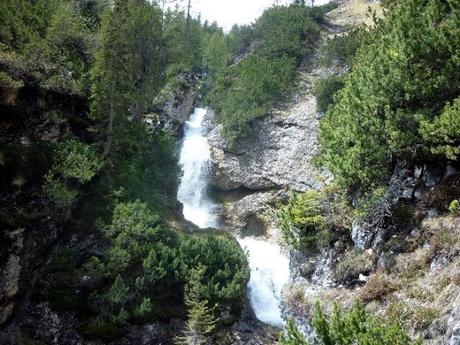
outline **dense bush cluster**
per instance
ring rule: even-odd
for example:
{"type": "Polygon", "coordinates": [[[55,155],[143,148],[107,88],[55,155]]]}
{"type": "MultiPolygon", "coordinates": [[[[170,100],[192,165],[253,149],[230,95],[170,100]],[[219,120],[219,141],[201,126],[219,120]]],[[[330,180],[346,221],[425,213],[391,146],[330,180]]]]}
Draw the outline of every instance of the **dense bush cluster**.
{"type": "Polygon", "coordinates": [[[217,317],[222,310],[237,312],[240,308],[249,274],[246,256],[235,240],[228,235],[200,235],[194,236],[177,233],[164,226],[159,215],[153,213],[145,203],[134,201],[115,205],[110,224],[99,225],[107,244],[103,255],[89,257],[82,263],[76,263],[77,252],[71,250],[59,251],[54,255],[51,265],[54,278],[50,291],[53,302],[60,306],[82,309],[92,317],[84,326],[85,332],[94,336],[110,337],[117,334],[112,332],[104,335],[107,330],[132,322],[185,316],[185,308],[196,323],[217,317]]]}
{"type": "Polygon", "coordinates": [[[460,14],[458,3],[453,1],[410,0],[393,4],[386,18],[378,23],[370,34],[372,39],[368,40],[359,48],[350,73],[345,79],[345,86],[337,95],[335,104],[330,107],[326,117],[322,120],[320,132],[321,156],[322,163],[331,171],[342,186],[349,188],[358,187],[362,189],[385,181],[392,165],[398,158],[412,158],[430,153],[446,159],[455,159],[458,152],[458,98],[460,90],[459,75],[460,14]]]}
{"type": "Polygon", "coordinates": [[[320,246],[329,244],[330,238],[329,230],[330,226],[325,216],[324,206],[325,198],[322,193],[314,191],[310,191],[300,194],[292,194],[287,204],[281,207],[277,210],[277,214],[282,232],[283,238],[287,243],[298,249],[306,249],[316,245],[320,246]]]}
{"type": "Polygon", "coordinates": [[[316,98],[317,102],[317,110],[321,112],[327,111],[329,106],[333,103],[334,95],[344,86],[343,77],[333,75],[328,77],[317,80],[314,85],[313,92],[316,98]]]}
{"type": "Polygon", "coordinates": [[[122,324],[133,318],[143,318],[156,313],[152,306],[165,303],[156,296],[175,299],[180,304],[185,290],[190,289],[200,296],[200,300],[232,309],[238,307],[238,301],[244,296],[244,287],[249,275],[245,254],[232,238],[224,236],[191,236],[181,235],[167,229],[161,224],[159,216],[151,212],[146,204],[137,202],[116,204],[111,223],[103,229],[109,244],[106,254],[102,259],[104,276],[108,284],[104,284],[93,297],[98,301],[94,304],[101,307],[96,310],[104,321],[122,324]],[[196,267],[200,267],[200,279],[196,281],[196,267]],[[162,296],[168,290],[168,297],[162,296]]]}
{"type": "Polygon", "coordinates": [[[326,316],[319,305],[317,305],[312,321],[312,325],[315,332],[314,338],[311,343],[305,339],[294,324],[293,322],[289,322],[286,330],[281,339],[281,344],[286,345],[306,345],[310,344],[323,345],[333,345],[337,344],[346,345],[412,345],[421,344],[421,341],[414,341],[409,336],[401,327],[398,323],[394,322],[387,324],[376,318],[368,314],[361,305],[356,305],[349,311],[345,313],[336,305],[331,316],[326,316]]]}
{"type": "Polygon", "coordinates": [[[58,207],[63,208],[71,206],[78,193],[78,188],[82,185],[92,180],[102,167],[102,161],[96,150],[75,138],[70,138],[56,145],[53,156],[54,161],[48,173],[45,177],[44,190],[46,194],[58,207]]]}

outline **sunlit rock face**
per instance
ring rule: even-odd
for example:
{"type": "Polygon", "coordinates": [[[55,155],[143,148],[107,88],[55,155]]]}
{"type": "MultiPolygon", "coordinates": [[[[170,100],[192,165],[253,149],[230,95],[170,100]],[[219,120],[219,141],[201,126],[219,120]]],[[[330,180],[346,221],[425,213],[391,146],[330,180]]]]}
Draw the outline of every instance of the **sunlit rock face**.
{"type": "Polygon", "coordinates": [[[255,190],[274,188],[288,188],[303,191],[313,188],[320,188],[325,180],[318,177],[328,175],[314,166],[313,158],[317,152],[317,138],[319,119],[317,115],[315,98],[310,95],[302,99],[284,111],[277,111],[263,119],[256,120],[254,126],[254,132],[249,139],[239,142],[235,147],[229,148],[221,134],[221,127],[217,126],[209,134],[209,140],[213,165],[212,185],[218,189],[226,191],[243,187],[255,190]]]}

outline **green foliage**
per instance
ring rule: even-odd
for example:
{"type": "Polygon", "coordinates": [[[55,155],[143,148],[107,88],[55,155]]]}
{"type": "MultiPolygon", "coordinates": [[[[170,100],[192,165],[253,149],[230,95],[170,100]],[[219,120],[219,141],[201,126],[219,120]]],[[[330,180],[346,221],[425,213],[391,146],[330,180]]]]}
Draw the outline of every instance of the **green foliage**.
{"type": "Polygon", "coordinates": [[[313,93],[316,97],[317,101],[317,109],[321,112],[325,112],[334,101],[334,95],[344,86],[343,77],[335,75],[320,79],[314,83],[313,93]]]}
{"type": "Polygon", "coordinates": [[[366,31],[357,29],[342,35],[337,35],[332,38],[328,39],[324,45],[321,49],[322,56],[321,57],[321,63],[324,65],[329,66],[336,63],[344,64],[348,66],[352,66],[353,59],[358,49],[363,43],[366,36],[366,31]]]}
{"type": "Polygon", "coordinates": [[[55,162],[51,170],[54,174],[58,174],[63,177],[69,179],[76,179],[78,182],[83,183],[89,182],[97,173],[101,169],[102,165],[98,152],[86,144],[74,138],[70,138],[63,142],[58,144],[57,145],[55,158],[55,162]]]}
{"type": "MultiPolygon", "coordinates": [[[[93,261],[85,266],[86,272],[95,267],[103,270],[106,280],[112,283],[108,286],[99,286],[93,295],[97,301],[95,311],[104,322],[123,324],[130,320],[151,318],[158,313],[154,306],[185,304],[189,310],[189,321],[194,329],[213,319],[207,317],[215,308],[208,307],[208,302],[229,308],[238,308],[240,300],[244,297],[245,287],[249,274],[245,254],[234,239],[220,235],[204,235],[193,237],[189,235],[180,235],[165,228],[162,224],[159,216],[152,212],[145,203],[137,202],[120,203],[115,206],[110,225],[104,227],[104,233],[108,243],[102,265],[93,261]]],[[[203,334],[209,333],[201,328],[203,334]]]]}
{"type": "Polygon", "coordinates": [[[203,63],[207,67],[210,79],[214,79],[216,75],[220,72],[220,70],[226,67],[230,59],[230,50],[227,45],[224,35],[221,33],[215,33],[210,35],[207,39],[207,41],[204,45],[203,54],[203,63]]]}
{"type": "Polygon", "coordinates": [[[126,201],[139,199],[147,203],[152,210],[163,212],[169,207],[175,206],[176,194],[180,172],[174,138],[169,134],[159,129],[149,130],[143,123],[129,122],[122,127],[118,129],[114,136],[114,155],[116,159],[112,164],[112,197],[121,201],[126,201]]]}
{"type": "Polygon", "coordinates": [[[347,188],[359,187],[365,189],[385,181],[392,162],[397,158],[417,155],[424,148],[453,157],[455,140],[451,135],[456,135],[456,127],[453,122],[441,125],[455,118],[456,106],[448,107],[444,116],[440,115],[444,107],[459,96],[460,89],[459,76],[460,12],[456,1],[441,2],[430,0],[410,0],[395,3],[384,20],[371,32],[372,38],[359,48],[351,73],[345,78],[345,86],[337,95],[335,104],[330,108],[326,117],[321,121],[320,130],[321,161],[335,176],[338,183],[347,188]],[[429,138],[418,133],[431,133],[435,134],[429,138]]]}
{"type": "Polygon", "coordinates": [[[186,14],[182,11],[169,9],[164,14],[164,34],[163,39],[165,43],[165,57],[167,66],[176,66],[177,72],[189,71],[191,70],[196,72],[201,70],[202,66],[202,56],[203,40],[205,35],[199,19],[191,18],[187,22],[186,14]]]}
{"type": "Polygon", "coordinates": [[[459,213],[460,207],[460,200],[456,199],[452,201],[449,206],[449,210],[451,214],[456,215],[459,213]]]}
{"type": "MultiPolygon", "coordinates": [[[[413,341],[406,332],[402,329],[397,320],[388,320],[388,321],[377,319],[368,314],[360,304],[356,305],[348,312],[344,314],[336,303],[332,315],[328,317],[323,312],[318,303],[313,318],[312,323],[315,333],[313,344],[322,345],[402,345],[421,344],[421,341],[413,341]]],[[[286,330],[286,334],[282,340],[282,345],[299,344],[310,344],[305,339],[301,339],[299,343],[294,343],[291,339],[300,336],[299,331],[292,327],[286,330]]]]}
{"type": "Polygon", "coordinates": [[[70,138],[56,145],[53,154],[53,163],[45,179],[43,188],[46,195],[61,208],[66,208],[71,206],[78,194],[77,187],[92,180],[102,167],[102,163],[96,150],[75,138],[70,138]]]}
{"type": "Polygon", "coordinates": [[[221,61],[225,61],[229,50],[235,53],[248,53],[243,50],[249,50],[249,44],[253,51],[238,64],[221,68],[217,74],[212,76],[211,87],[207,100],[217,113],[219,122],[224,125],[224,134],[230,144],[234,144],[238,138],[246,136],[251,132],[251,125],[253,120],[266,114],[272,103],[279,100],[288,92],[290,84],[295,75],[295,68],[303,58],[311,53],[319,37],[320,30],[317,20],[327,9],[323,8],[318,10],[295,5],[284,7],[274,7],[266,10],[251,29],[244,27],[234,27],[227,38],[227,50],[220,41],[221,61]]]}
{"type": "Polygon", "coordinates": [[[245,284],[249,276],[249,271],[245,254],[234,239],[228,236],[222,235],[210,236],[186,237],[182,239],[179,250],[183,258],[185,273],[201,264],[205,266],[203,291],[201,291],[201,295],[212,303],[226,304],[234,307],[238,307],[238,302],[245,292],[245,284]]]}
{"type": "Polygon", "coordinates": [[[16,89],[18,89],[24,86],[24,83],[20,80],[16,80],[14,79],[6,73],[2,71],[0,71],[0,86],[3,87],[8,87],[16,89]]]}
{"type": "Polygon", "coordinates": [[[63,64],[73,72],[79,74],[73,77],[79,80],[85,72],[91,55],[90,48],[90,33],[87,27],[84,19],[76,5],[70,2],[64,2],[57,7],[50,20],[49,26],[46,34],[46,38],[53,52],[61,59],[63,64]]]}
{"type": "Polygon", "coordinates": [[[210,307],[207,299],[203,298],[202,293],[204,290],[203,282],[205,269],[204,265],[200,265],[195,269],[191,269],[189,280],[185,288],[185,302],[188,308],[188,318],[186,328],[183,335],[175,339],[175,344],[194,345],[202,345],[206,344],[208,336],[212,334],[215,330],[218,319],[214,315],[217,305],[210,307]]]}
{"type": "Polygon", "coordinates": [[[15,1],[6,0],[0,6],[0,42],[5,45],[6,50],[14,51],[17,55],[13,65],[19,65],[29,74],[35,76],[43,87],[66,92],[82,94],[86,91],[87,79],[86,77],[92,57],[94,42],[91,38],[91,33],[75,1],[67,1],[45,0],[29,1],[25,0],[15,1]]]}
{"type": "Polygon", "coordinates": [[[216,85],[212,90],[209,96],[209,100],[220,102],[222,99],[222,104],[213,104],[218,114],[218,120],[224,124],[224,134],[230,143],[234,143],[240,135],[248,135],[251,131],[251,120],[265,115],[270,103],[273,98],[281,97],[282,94],[287,91],[290,81],[293,76],[295,65],[294,59],[284,57],[277,59],[270,59],[261,55],[255,55],[239,64],[236,71],[238,77],[224,75],[219,77],[216,81],[216,85]]]}
{"type": "Polygon", "coordinates": [[[47,174],[44,181],[43,190],[46,196],[52,201],[60,208],[64,209],[69,207],[73,204],[79,192],[67,186],[65,182],[59,178],[55,178],[52,174],[47,174]]]}
{"type": "Polygon", "coordinates": [[[302,333],[301,333],[293,320],[288,320],[285,330],[282,333],[280,339],[280,344],[283,345],[307,345],[309,344],[302,333]]]}
{"type": "Polygon", "coordinates": [[[326,245],[331,238],[328,234],[329,226],[325,217],[323,207],[324,197],[321,193],[314,191],[308,191],[303,193],[291,195],[287,205],[280,207],[277,213],[284,240],[297,249],[302,249],[311,248],[313,245],[318,244],[318,239],[326,245]]]}
{"type": "Polygon", "coordinates": [[[456,98],[452,104],[447,104],[439,116],[435,117],[432,121],[424,120],[421,121],[420,129],[420,133],[423,139],[430,149],[433,154],[437,154],[444,155],[447,159],[456,160],[460,152],[460,98],[456,98]]]}
{"type": "Polygon", "coordinates": [[[368,345],[372,344],[379,345],[400,345],[419,344],[419,342],[414,342],[401,328],[397,321],[391,320],[389,324],[387,325],[367,314],[361,305],[355,305],[352,310],[344,315],[338,306],[336,305],[330,319],[324,315],[318,305],[312,322],[314,329],[318,332],[317,337],[320,344],[350,344],[368,345]]]}

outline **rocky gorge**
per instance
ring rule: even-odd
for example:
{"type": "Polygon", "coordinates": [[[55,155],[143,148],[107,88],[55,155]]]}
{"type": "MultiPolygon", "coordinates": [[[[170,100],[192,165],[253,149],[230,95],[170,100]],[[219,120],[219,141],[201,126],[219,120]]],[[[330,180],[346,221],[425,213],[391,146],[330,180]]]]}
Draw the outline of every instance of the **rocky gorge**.
{"type": "MultiPolygon", "coordinates": [[[[241,299],[238,312],[224,310],[219,315],[219,330],[205,343],[211,345],[276,345],[285,321],[292,319],[305,336],[312,336],[311,320],[318,302],[329,315],[337,305],[346,311],[359,302],[373,317],[400,320],[405,330],[428,345],[460,345],[460,217],[448,209],[452,199],[460,199],[460,167],[457,162],[408,156],[393,163],[383,191],[376,200],[370,198],[364,213],[358,204],[367,195],[358,188],[350,192],[350,202],[339,212],[328,204],[329,216],[339,218],[321,244],[306,248],[294,248],[284,236],[278,212],[293,196],[312,192],[325,194],[332,205],[337,199],[333,175],[317,164],[319,126],[326,113],[319,111],[314,86],[319,79],[347,74],[350,67],[337,61],[326,67],[320,63],[322,46],[328,38],[344,35],[361,24],[372,26],[375,18],[383,15],[379,1],[343,0],[321,20],[321,39],[312,55],[302,61],[286,98],[273,103],[266,115],[250,120],[251,134],[229,145],[217,115],[210,107],[202,120],[196,121],[196,112],[207,105],[202,97],[206,76],[188,71],[180,73],[169,80],[146,110],[143,120],[152,130],[161,129],[169,133],[178,153],[188,145],[182,164],[181,181],[189,184],[185,190],[174,185],[174,204],[166,212],[166,224],[180,235],[191,234],[201,237],[209,233],[222,233],[246,251],[253,280],[248,281],[247,295],[241,299]],[[187,194],[199,193],[198,199],[188,200],[187,194]],[[190,177],[190,172],[199,174],[200,181],[190,177]],[[261,281],[263,292],[256,290],[261,281]],[[186,144],[188,134],[193,139],[186,144]]],[[[104,334],[92,334],[83,329],[87,310],[79,310],[82,296],[97,285],[97,274],[63,275],[62,280],[72,281],[71,293],[76,302],[63,293],[53,276],[66,262],[52,259],[61,244],[77,253],[74,257],[79,268],[90,257],[102,257],[106,245],[76,211],[84,199],[92,196],[91,184],[82,187],[75,208],[59,209],[44,196],[41,185],[49,156],[43,155],[34,144],[39,141],[56,143],[68,135],[78,134],[89,142],[95,141],[87,102],[78,94],[71,95],[43,89],[29,75],[16,74],[26,86],[19,90],[0,87],[0,111],[5,114],[0,131],[0,144],[8,144],[13,150],[0,148],[1,185],[0,190],[0,223],[5,229],[0,235],[0,344],[40,345],[44,344],[83,345],[172,344],[187,324],[184,317],[178,317],[172,305],[171,319],[162,315],[154,322],[145,322],[140,318],[122,330],[106,329],[116,335],[106,340],[104,334]]],[[[250,44],[246,51],[230,60],[232,64],[243,63],[256,49],[258,44],[250,44]]],[[[160,304],[156,313],[165,313],[160,304]]]]}

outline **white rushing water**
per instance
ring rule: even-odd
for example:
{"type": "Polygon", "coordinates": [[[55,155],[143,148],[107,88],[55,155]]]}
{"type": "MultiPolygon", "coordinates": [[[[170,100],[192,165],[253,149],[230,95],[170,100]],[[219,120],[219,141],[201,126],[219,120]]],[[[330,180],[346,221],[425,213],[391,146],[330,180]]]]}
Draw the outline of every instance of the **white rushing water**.
{"type": "MultiPolygon", "coordinates": [[[[209,180],[210,156],[210,149],[206,136],[206,129],[201,125],[207,110],[202,108],[196,108],[190,119],[186,124],[183,143],[180,154],[180,160],[183,170],[183,175],[178,192],[178,198],[184,205],[183,209],[184,217],[202,228],[218,226],[217,217],[213,211],[216,206],[212,201],[208,199],[206,194],[209,180]]],[[[282,289],[289,278],[289,260],[282,254],[279,245],[259,239],[249,238],[237,239],[241,245],[247,252],[251,275],[248,285],[250,301],[256,316],[260,321],[281,328],[284,323],[281,316],[280,303],[282,289]]]]}
{"type": "Polygon", "coordinates": [[[284,286],[288,281],[290,273],[289,268],[289,259],[283,255],[279,246],[263,240],[246,237],[238,240],[241,245],[249,254],[249,263],[251,274],[250,280],[248,284],[250,301],[256,317],[261,321],[276,327],[283,327],[284,321],[281,316],[281,311],[280,307],[281,299],[281,293],[284,286]]]}
{"type": "Polygon", "coordinates": [[[178,200],[183,203],[183,213],[185,218],[200,227],[203,228],[216,226],[216,218],[212,211],[214,205],[206,196],[210,165],[210,148],[206,136],[206,130],[202,125],[203,120],[207,110],[202,108],[196,108],[189,121],[186,122],[184,138],[180,154],[180,164],[182,165],[183,173],[178,192],[178,200]]]}

